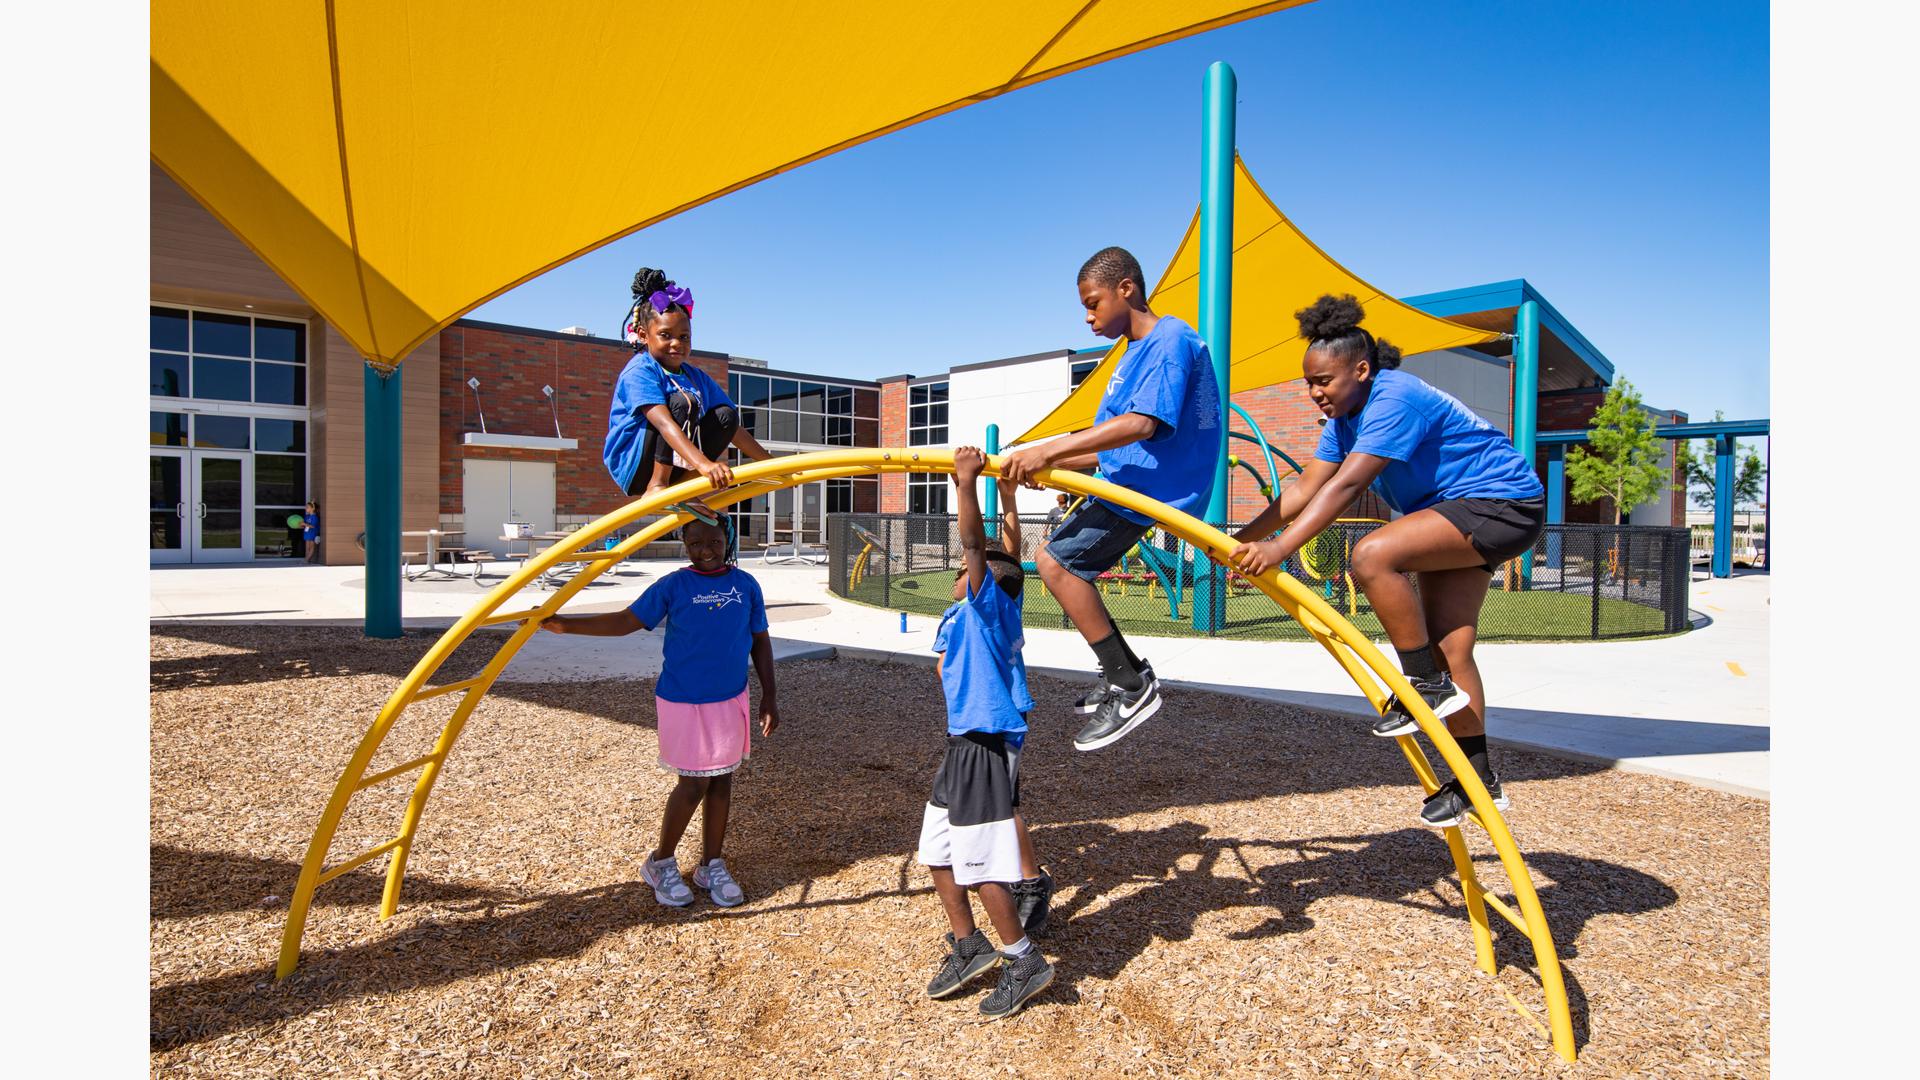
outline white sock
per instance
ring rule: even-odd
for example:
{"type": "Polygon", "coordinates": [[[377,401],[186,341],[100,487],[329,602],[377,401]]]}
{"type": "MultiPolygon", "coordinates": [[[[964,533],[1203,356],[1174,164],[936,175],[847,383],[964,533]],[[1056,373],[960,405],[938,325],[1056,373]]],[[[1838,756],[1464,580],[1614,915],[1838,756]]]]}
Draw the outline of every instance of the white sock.
{"type": "Polygon", "coordinates": [[[1030,938],[1023,936],[1020,940],[1004,946],[1000,951],[1010,959],[1017,959],[1023,956],[1031,950],[1032,946],[1030,938]]]}

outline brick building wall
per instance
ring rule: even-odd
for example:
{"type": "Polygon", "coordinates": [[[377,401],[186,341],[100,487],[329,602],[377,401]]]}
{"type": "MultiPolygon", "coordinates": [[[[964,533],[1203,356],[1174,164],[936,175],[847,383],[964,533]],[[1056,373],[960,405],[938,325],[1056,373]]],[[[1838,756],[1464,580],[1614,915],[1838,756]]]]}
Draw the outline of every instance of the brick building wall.
{"type": "MultiPolygon", "coordinates": [[[[612,511],[627,501],[607,473],[602,460],[610,396],[620,371],[634,354],[623,342],[571,335],[479,325],[463,321],[449,326],[440,334],[440,513],[445,517],[464,514],[463,461],[470,459],[538,461],[555,464],[556,514],[562,518],[590,519],[612,511]],[[480,415],[467,379],[480,379],[479,400],[488,433],[552,437],[555,433],[554,409],[542,392],[542,386],[554,386],[561,437],[577,440],[576,450],[548,450],[465,445],[463,435],[481,432],[480,415]]],[[[689,361],[725,387],[728,373],[725,355],[696,352],[689,361]]]]}
{"type": "MultiPolygon", "coordinates": [[[[902,375],[880,380],[880,445],[886,447],[901,447],[906,445],[908,436],[908,388],[910,376],[902,375]]],[[[906,474],[883,474],[880,478],[880,513],[905,513],[908,507],[906,474]]]]}

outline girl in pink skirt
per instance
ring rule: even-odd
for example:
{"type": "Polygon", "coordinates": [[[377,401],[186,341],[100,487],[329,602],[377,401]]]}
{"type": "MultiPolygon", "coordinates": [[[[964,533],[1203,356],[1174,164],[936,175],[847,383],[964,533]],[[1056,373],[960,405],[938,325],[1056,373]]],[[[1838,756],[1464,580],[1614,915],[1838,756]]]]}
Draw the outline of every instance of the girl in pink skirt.
{"type": "Polygon", "coordinates": [[[660,765],[681,777],[667,801],[658,845],[643,866],[642,875],[662,904],[683,908],[694,896],[680,872],[675,851],[696,807],[704,807],[701,862],[692,875],[693,885],[706,890],[715,904],[728,908],[744,902],[744,893],[727,868],[722,851],[730,806],[732,774],[750,754],[751,699],[747,685],[748,658],[759,677],[761,734],[770,735],[778,723],[773,659],[763,594],[755,578],[727,562],[728,546],[724,530],[695,520],[681,531],[691,566],[662,577],[626,610],[596,616],[552,616],[541,625],[550,632],[613,636],[653,629],[665,620],[664,665],[656,690],[660,765]]]}

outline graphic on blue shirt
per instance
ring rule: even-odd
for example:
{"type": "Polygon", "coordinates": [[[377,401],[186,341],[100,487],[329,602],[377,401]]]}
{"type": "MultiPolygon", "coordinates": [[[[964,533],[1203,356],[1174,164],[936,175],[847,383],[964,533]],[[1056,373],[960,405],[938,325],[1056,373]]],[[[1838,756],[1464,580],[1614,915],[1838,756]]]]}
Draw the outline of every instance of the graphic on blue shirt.
{"type": "Polygon", "coordinates": [[[745,689],[754,634],[769,629],[762,589],[751,575],[733,566],[723,572],[709,575],[685,567],[662,578],[647,589],[629,608],[650,631],[665,621],[664,666],[656,690],[657,696],[670,702],[700,704],[729,700],[745,689]]]}
{"type": "Polygon", "coordinates": [[[1024,641],[1020,598],[1009,597],[988,573],[977,592],[970,590],[966,599],[953,603],[945,612],[932,650],[945,655],[940,675],[948,709],[948,733],[953,736],[970,732],[1006,733],[1011,744],[1019,746],[1027,729],[1025,714],[1033,709],[1022,652],[1024,641]]]}
{"type": "Polygon", "coordinates": [[[1531,466],[1512,445],[1507,436],[1455,398],[1409,373],[1390,368],[1375,375],[1368,399],[1355,414],[1327,422],[1315,457],[1336,464],[1353,452],[1391,459],[1371,487],[1395,510],[1406,515],[1446,500],[1465,498],[1528,499],[1543,496],[1545,490],[1531,466]]]}
{"type": "Polygon", "coordinates": [[[316,514],[307,513],[302,515],[303,529],[303,539],[310,541],[318,539],[320,519],[316,514]]]}
{"type": "Polygon", "coordinates": [[[683,393],[692,398],[690,416],[696,418],[717,406],[734,404],[719,383],[689,362],[677,372],[670,372],[644,351],[635,354],[620,373],[612,394],[603,458],[610,474],[623,491],[627,489],[641,464],[639,457],[648,425],[643,412],[653,405],[667,403],[670,393],[683,393]]]}
{"type": "MultiPolygon", "coordinates": [[[[1208,347],[1192,328],[1176,317],[1161,316],[1147,336],[1127,346],[1097,411],[1096,424],[1130,412],[1144,414],[1160,421],[1155,434],[1147,439],[1098,453],[1103,478],[1190,514],[1204,515],[1222,450],[1221,398],[1208,347]]],[[[1108,509],[1137,524],[1150,524],[1146,516],[1107,502],[1108,509]]]]}

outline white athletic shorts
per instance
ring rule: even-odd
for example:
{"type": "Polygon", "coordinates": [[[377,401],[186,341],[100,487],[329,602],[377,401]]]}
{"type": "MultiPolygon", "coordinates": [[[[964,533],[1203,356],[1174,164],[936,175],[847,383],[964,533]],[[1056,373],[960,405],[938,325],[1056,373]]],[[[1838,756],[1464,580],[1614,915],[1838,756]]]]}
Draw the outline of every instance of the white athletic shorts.
{"type": "Polygon", "coordinates": [[[919,862],[931,867],[951,867],[956,883],[967,887],[985,882],[1012,883],[1021,880],[1018,828],[1014,817],[1018,806],[1018,749],[1007,744],[1004,734],[974,732],[949,737],[947,750],[935,778],[933,796],[925,808],[918,852],[919,862]]]}

